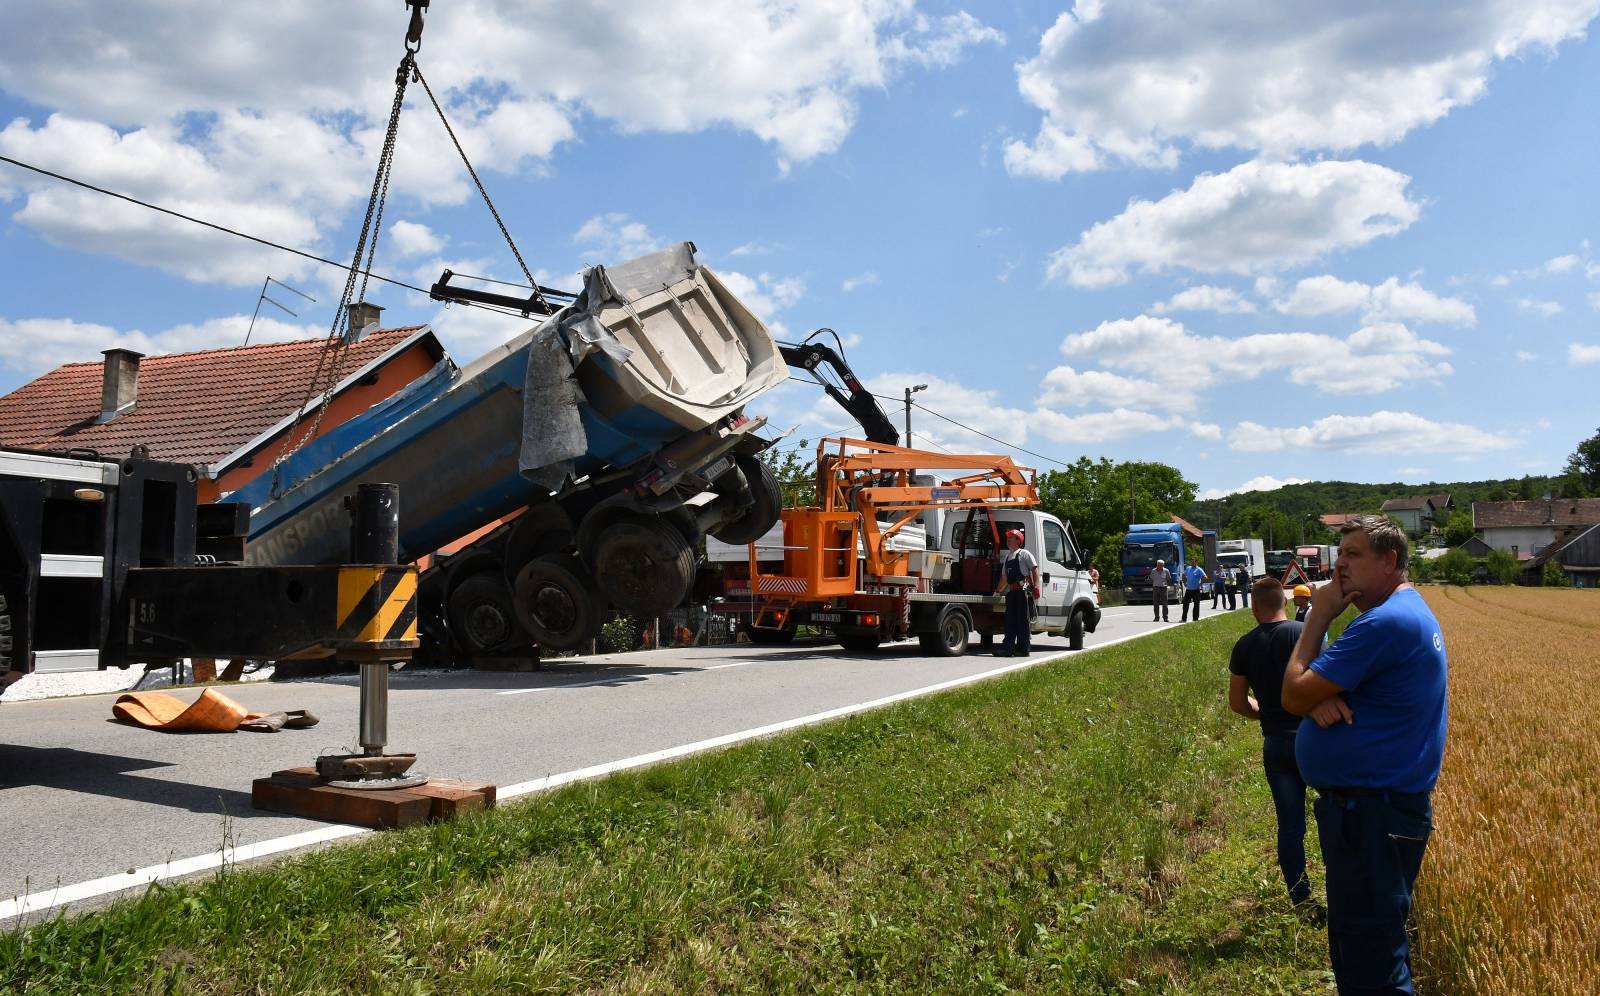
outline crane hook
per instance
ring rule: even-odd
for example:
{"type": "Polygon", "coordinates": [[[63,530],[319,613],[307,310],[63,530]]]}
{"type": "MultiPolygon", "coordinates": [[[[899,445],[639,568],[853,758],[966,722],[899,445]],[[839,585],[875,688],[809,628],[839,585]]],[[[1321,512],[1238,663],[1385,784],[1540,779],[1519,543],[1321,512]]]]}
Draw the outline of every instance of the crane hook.
{"type": "Polygon", "coordinates": [[[430,4],[430,0],[406,0],[406,4],[411,13],[405,41],[405,46],[408,53],[414,54],[420,50],[421,40],[424,24],[423,16],[430,4]]]}

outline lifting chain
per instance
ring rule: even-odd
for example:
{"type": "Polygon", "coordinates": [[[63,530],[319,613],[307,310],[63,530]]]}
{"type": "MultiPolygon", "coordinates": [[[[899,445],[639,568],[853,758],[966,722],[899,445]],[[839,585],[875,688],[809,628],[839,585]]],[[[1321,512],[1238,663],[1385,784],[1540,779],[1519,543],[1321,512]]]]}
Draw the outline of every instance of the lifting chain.
{"type": "Polygon", "coordinates": [[[396,89],[371,193],[344,288],[316,367],[307,385],[307,392],[273,462],[269,494],[274,500],[283,494],[282,465],[317,435],[335,394],[350,348],[359,330],[350,327],[349,305],[356,290],[356,275],[361,274],[360,293],[354,300],[364,300],[378,241],[389,183],[401,112],[408,83],[414,78],[420,79],[414,56],[420,49],[424,12],[430,0],[406,0],[412,13],[405,41],[405,51],[396,72],[396,89]],[[308,429],[297,437],[295,430],[317,392],[318,384],[325,384],[315,416],[308,429]],[[362,268],[363,254],[367,264],[362,268]]]}

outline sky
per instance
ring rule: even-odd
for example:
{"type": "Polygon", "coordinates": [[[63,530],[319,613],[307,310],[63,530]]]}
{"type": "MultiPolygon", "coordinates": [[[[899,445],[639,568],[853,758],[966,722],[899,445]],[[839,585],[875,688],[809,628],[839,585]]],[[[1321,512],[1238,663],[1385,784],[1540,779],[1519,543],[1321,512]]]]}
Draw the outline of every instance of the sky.
{"type": "MultiPolygon", "coordinates": [[[[1600,361],[1599,131],[1600,49],[1590,31],[1600,0],[1472,0],[1451,4],[1081,0],[1074,4],[916,0],[433,1],[418,61],[540,282],[576,291],[581,271],[685,240],[781,338],[834,328],[861,378],[885,396],[924,383],[911,418],[916,444],[970,453],[1008,449],[1042,471],[1088,456],[1173,463],[1208,496],[1302,480],[1447,481],[1552,473],[1595,427],[1600,361]]],[[[12,0],[0,7],[0,153],[335,259],[349,259],[366,206],[407,22],[399,0],[254,4],[132,0],[111,5],[12,0]]],[[[268,275],[317,299],[275,290],[252,340],[328,335],[345,271],[202,230],[0,163],[0,392],[117,344],[155,353],[241,344],[268,275]]],[[[521,273],[421,91],[410,87],[375,271],[426,287],[445,269],[513,281],[521,273]]],[[[430,323],[460,363],[523,330],[527,323],[383,285],[369,294],[389,325],[430,323]]],[[[815,387],[792,381],[750,405],[797,440],[855,427],[815,387]]]]}

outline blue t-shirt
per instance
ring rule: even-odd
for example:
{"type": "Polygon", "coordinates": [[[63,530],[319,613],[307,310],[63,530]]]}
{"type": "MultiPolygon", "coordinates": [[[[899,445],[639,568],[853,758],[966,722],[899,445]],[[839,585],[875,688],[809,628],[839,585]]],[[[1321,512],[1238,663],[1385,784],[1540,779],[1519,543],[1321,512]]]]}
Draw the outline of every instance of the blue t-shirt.
{"type": "Polygon", "coordinates": [[[1363,787],[1411,793],[1432,791],[1440,770],[1447,730],[1447,660],[1439,624],[1415,588],[1396,590],[1384,603],[1356,617],[1340,637],[1310,664],[1311,670],[1341,687],[1355,720],[1323,729],[1313,722],[1302,723],[1296,742],[1296,758],[1306,783],[1320,788],[1363,787]]]}
{"type": "Polygon", "coordinates": [[[1194,565],[1189,565],[1184,570],[1186,586],[1187,590],[1199,590],[1204,578],[1204,573],[1202,569],[1194,565]]]}

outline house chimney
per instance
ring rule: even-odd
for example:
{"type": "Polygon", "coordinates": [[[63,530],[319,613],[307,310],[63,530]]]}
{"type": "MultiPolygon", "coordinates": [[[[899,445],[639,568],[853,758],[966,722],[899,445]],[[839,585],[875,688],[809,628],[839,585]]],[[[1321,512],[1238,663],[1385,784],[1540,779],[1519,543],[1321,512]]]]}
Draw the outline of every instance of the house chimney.
{"type": "Polygon", "coordinates": [[[383,307],[363,301],[348,304],[348,337],[351,342],[359,341],[363,336],[368,326],[380,324],[380,318],[383,307]]]}
{"type": "Polygon", "coordinates": [[[96,422],[104,424],[134,405],[136,400],[139,363],[144,354],[121,347],[104,350],[101,412],[96,422]]]}

